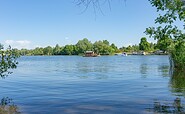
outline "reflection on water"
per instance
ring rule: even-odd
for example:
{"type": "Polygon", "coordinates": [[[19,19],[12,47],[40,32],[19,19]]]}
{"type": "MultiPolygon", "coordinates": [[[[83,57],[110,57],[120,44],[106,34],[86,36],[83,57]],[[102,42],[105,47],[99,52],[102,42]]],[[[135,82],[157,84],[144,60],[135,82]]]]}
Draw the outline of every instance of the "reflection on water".
{"type": "Polygon", "coordinates": [[[145,77],[147,76],[147,72],[148,68],[147,64],[141,64],[140,67],[140,72],[144,78],[145,77]]]}
{"type": "Polygon", "coordinates": [[[185,96],[185,73],[184,72],[180,72],[174,71],[172,76],[171,77],[170,81],[171,91],[175,94],[182,96],[185,96]]]}
{"type": "Polygon", "coordinates": [[[74,114],[83,113],[81,112],[85,113],[89,113],[92,112],[90,113],[94,112],[93,113],[97,112],[98,114],[98,112],[105,113],[110,113],[112,111],[112,107],[111,106],[107,106],[93,105],[94,104],[90,105],[92,104],[80,105],[81,104],[74,106],[70,108],[65,109],[64,112],[68,114],[74,114]]]}
{"type": "Polygon", "coordinates": [[[18,106],[14,104],[13,100],[7,97],[5,97],[1,99],[0,110],[0,114],[20,114],[18,106]]]}
{"type": "Polygon", "coordinates": [[[147,111],[151,112],[160,113],[168,113],[179,114],[183,114],[185,113],[185,109],[184,106],[185,104],[184,104],[181,103],[181,99],[177,97],[173,102],[165,101],[156,101],[158,100],[154,101],[153,106],[152,108],[148,108],[147,111]]]}
{"type": "MultiPolygon", "coordinates": [[[[176,96],[180,96],[176,98],[175,98],[173,102],[169,101],[159,100],[155,100],[153,103],[153,107],[149,108],[147,108],[147,111],[151,112],[160,113],[170,113],[181,114],[185,114],[185,105],[183,100],[182,102],[183,97],[185,97],[185,74],[184,72],[180,72],[174,71],[172,75],[171,74],[170,82],[170,86],[171,92],[176,96]]],[[[168,68],[166,67],[162,67],[165,69],[168,68]]],[[[165,70],[164,70],[164,72],[168,72],[165,70]]],[[[160,69],[162,69],[161,67],[160,69]]]]}
{"type": "Polygon", "coordinates": [[[90,60],[88,59],[82,62],[76,64],[76,68],[80,71],[79,72],[87,73],[92,72],[108,72],[110,68],[109,65],[109,63],[105,62],[96,62],[93,60],[97,58],[90,58],[90,60]]]}
{"type": "Polygon", "coordinates": [[[167,76],[168,78],[169,74],[169,66],[167,65],[161,65],[159,66],[158,67],[158,71],[162,73],[162,76],[165,77],[167,76]]]}
{"type": "MultiPolygon", "coordinates": [[[[111,68],[110,65],[111,67],[111,63],[109,63],[106,61],[102,61],[98,60],[99,62],[98,61],[97,63],[97,58],[84,58],[84,60],[76,63],[76,67],[75,65],[76,69],[74,70],[79,70],[77,71],[83,74],[77,76],[82,79],[92,78],[99,79],[108,79],[107,71],[108,72],[109,72],[111,68]]],[[[114,68],[113,66],[112,69],[114,68]]]]}

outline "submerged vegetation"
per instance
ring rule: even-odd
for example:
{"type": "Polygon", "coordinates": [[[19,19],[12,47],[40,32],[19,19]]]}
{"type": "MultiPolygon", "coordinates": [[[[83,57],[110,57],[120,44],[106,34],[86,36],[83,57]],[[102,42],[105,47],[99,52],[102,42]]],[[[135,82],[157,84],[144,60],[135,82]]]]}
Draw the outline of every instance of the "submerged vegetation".
{"type": "Polygon", "coordinates": [[[184,97],[185,95],[185,82],[184,84],[185,80],[185,72],[180,72],[177,71],[173,72],[173,76],[172,74],[170,81],[170,85],[172,89],[171,91],[175,93],[182,94],[184,97]]]}
{"type": "Polygon", "coordinates": [[[161,101],[155,100],[153,104],[153,107],[149,108],[146,108],[147,112],[160,113],[160,114],[163,113],[167,114],[171,113],[176,114],[183,114],[185,113],[184,104],[182,103],[182,99],[177,97],[173,102],[165,101],[161,101]]]}
{"type": "Polygon", "coordinates": [[[13,100],[7,97],[5,97],[1,99],[0,108],[0,114],[21,114],[19,111],[19,107],[18,106],[14,104],[13,100]]]}

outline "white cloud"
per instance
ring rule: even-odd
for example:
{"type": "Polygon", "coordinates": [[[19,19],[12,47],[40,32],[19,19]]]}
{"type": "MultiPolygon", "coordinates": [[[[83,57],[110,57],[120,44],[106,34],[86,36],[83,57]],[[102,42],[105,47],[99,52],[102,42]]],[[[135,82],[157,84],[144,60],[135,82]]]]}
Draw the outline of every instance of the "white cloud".
{"type": "Polygon", "coordinates": [[[27,40],[16,40],[18,41],[12,40],[6,40],[5,43],[6,46],[10,45],[13,49],[14,48],[20,49],[25,48],[30,49],[31,47],[31,42],[27,40]]]}

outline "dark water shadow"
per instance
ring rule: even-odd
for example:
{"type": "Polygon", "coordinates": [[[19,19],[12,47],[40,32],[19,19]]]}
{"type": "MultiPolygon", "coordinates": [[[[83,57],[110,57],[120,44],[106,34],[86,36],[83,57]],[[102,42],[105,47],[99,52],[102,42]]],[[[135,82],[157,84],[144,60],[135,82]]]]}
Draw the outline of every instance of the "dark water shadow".
{"type": "Polygon", "coordinates": [[[107,72],[110,70],[110,67],[107,67],[110,65],[106,63],[107,62],[103,63],[99,62],[101,63],[94,63],[93,61],[89,62],[90,61],[83,61],[85,62],[78,63],[77,62],[76,67],[78,71],[83,73],[96,72],[106,73],[107,72]]]}
{"type": "Polygon", "coordinates": [[[140,70],[141,74],[147,74],[148,66],[147,64],[141,64],[140,66],[140,70]]]}
{"type": "Polygon", "coordinates": [[[182,97],[185,97],[185,74],[184,72],[172,71],[174,72],[170,72],[170,77],[171,75],[169,82],[169,86],[171,93],[175,96],[177,97],[174,100],[174,101],[155,100],[154,99],[153,106],[149,108],[146,108],[147,112],[158,113],[163,113],[168,114],[166,113],[179,114],[185,114],[185,101],[183,101],[182,97]]]}
{"type": "MultiPolygon", "coordinates": [[[[154,72],[152,71],[156,69],[154,69],[150,66],[147,64],[141,64],[139,68],[139,70],[143,78],[146,78],[150,72],[154,72]]],[[[161,76],[165,77],[169,77],[170,75],[169,76],[170,72],[169,74],[170,69],[169,65],[158,65],[157,69],[161,76]]]]}
{"type": "Polygon", "coordinates": [[[140,72],[143,78],[146,78],[147,77],[148,69],[148,65],[146,64],[141,64],[140,67],[140,72]]]}
{"type": "Polygon", "coordinates": [[[107,79],[110,77],[107,74],[110,70],[109,64],[105,62],[106,63],[100,63],[102,62],[96,63],[95,63],[92,61],[93,59],[90,61],[84,61],[76,64],[76,73],[77,71],[79,75],[76,77],[79,77],[81,79],[101,79],[99,80],[103,79],[107,79]]]}
{"type": "Polygon", "coordinates": [[[185,72],[172,71],[174,72],[173,73],[170,79],[169,86],[170,84],[171,92],[174,94],[180,96],[184,96],[185,98],[185,72]]]}
{"type": "Polygon", "coordinates": [[[158,65],[158,70],[161,74],[163,77],[169,77],[170,75],[169,76],[170,67],[167,65],[160,65],[159,67],[158,65]]]}
{"type": "Polygon", "coordinates": [[[169,101],[162,101],[154,100],[153,105],[154,106],[150,108],[146,108],[147,113],[148,112],[157,113],[161,113],[170,114],[168,113],[177,114],[185,114],[185,104],[182,103],[181,100],[182,102],[181,98],[176,97],[178,98],[174,99],[175,100],[171,102],[169,101]]]}
{"type": "Polygon", "coordinates": [[[1,99],[0,106],[0,114],[21,114],[20,110],[19,112],[19,107],[16,105],[15,104],[13,101],[14,100],[8,97],[5,97],[1,99]]]}

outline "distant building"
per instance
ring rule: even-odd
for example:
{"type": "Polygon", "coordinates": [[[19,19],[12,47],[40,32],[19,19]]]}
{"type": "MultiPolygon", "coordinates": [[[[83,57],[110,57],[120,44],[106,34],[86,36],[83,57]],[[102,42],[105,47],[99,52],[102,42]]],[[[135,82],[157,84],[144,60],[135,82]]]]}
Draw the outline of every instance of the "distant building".
{"type": "Polygon", "coordinates": [[[154,54],[161,55],[165,54],[167,53],[162,50],[158,50],[154,52],[154,54]]]}
{"type": "Polygon", "coordinates": [[[140,52],[132,52],[132,55],[146,55],[146,52],[142,51],[138,51],[140,52]]]}
{"type": "Polygon", "coordinates": [[[95,57],[100,56],[98,55],[95,53],[93,52],[95,51],[87,51],[84,53],[84,57],[95,57]]]}

